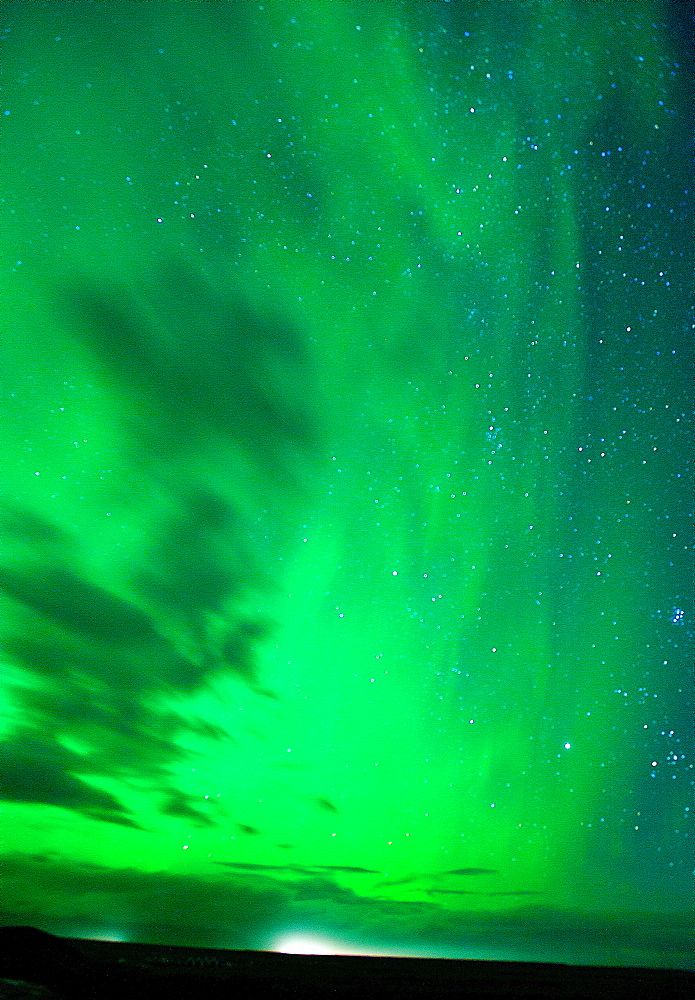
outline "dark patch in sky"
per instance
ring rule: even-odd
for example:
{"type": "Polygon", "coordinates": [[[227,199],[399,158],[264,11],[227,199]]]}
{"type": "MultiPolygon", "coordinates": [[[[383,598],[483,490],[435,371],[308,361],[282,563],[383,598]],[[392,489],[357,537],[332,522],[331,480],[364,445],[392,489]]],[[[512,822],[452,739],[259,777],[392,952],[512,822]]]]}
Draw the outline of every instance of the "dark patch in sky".
{"type": "Polygon", "coordinates": [[[528,890],[508,891],[461,890],[429,888],[424,890],[429,894],[430,893],[453,895],[480,896],[529,896],[544,895],[541,892],[528,890]]]}
{"type": "Polygon", "coordinates": [[[57,525],[28,509],[3,502],[0,506],[0,537],[4,543],[26,543],[44,550],[69,543],[69,534],[57,525]]]}
{"type": "MultiPolygon", "coordinates": [[[[16,687],[14,694],[23,709],[24,738],[49,741],[52,733],[75,736],[87,744],[90,752],[78,762],[82,772],[94,774],[125,774],[129,771],[161,779],[165,765],[183,754],[178,737],[187,729],[205,738],[231,739],[219,726],[151,708],[144,696],[155,691],[189,692],[200,685],[211,671],[231,670],[254,688],[256,670],[254,645],[271,633],[271,623],[240,615],[228,631],[236,636],[236,646],[224,655],[206,627],[211,615],[232,614],[236,597],[263,583],[253,569],[253,559],[242,554],[234,541],[224,544],[231,524],[228,505],[206,492],[188,490],[174,506],[180,512],[158,533],[161,540],[147,554],[149,570],[134,574],[134,586],[140,590],[143,607],[90,580],[64,565],[74,548],[39,519],[12,514],[18,530],[60,544],[43,559],[41,546],[21,565],[0,566],[0,592],[15,605],[10,628],[0,638],[4,656],[47,684],[16,687]],[[167,623],[175,621],[188,637],[185,654],[166,633],[167,623]]],[[[65,772],[59,781],[57,762],[69,759],[57,743],[53,752],[55,788],[77,789],[76,779],[65,772]]],[[[111,815],[110,822],[128,823],[127,817],[111,815]]],[[[181,801],[166,807],[187,811],[181,801]]]]}
{"type": "Polygon", "coordinates": [[[253,863],[229,862],[215,861],[214,864],[244,871],[257,871],[261,872],[270,871],[277,871],[284,872],[291,870],[291,866],[253,863]]]}
{"type": "Polygon", "coordinates": [[[196,650],[196,659],[202,670],[229,668],[246,680],[255,680],[256,665],[253,644],[271,633],[273,623],[245,617],[230,623],[226,638],[212,640],[209,630],[210,615],[224,618],[226,610],[250,588],[261,588],[268,584],[249,550],[242,542],[243,530],[238,523],[238,514],[230,505],[211,491],[181,486],[167,520],[161,524],[157,537],[144,555],[142,565],[134,568],[131,577],[133,585],[147,606],[166,619],[178,622],[187,632],[196,650]]]}
{"type": "Polygon", "coordinates": [[[59,627],[75,633],[89,640],[103,642],[113,647],[140,647],[160,640],[150,618],[130,603],[83,579],[71,571],[60,568],[42,567],[40,571],[28,572],[14,571],[7,568],[0,570],[0,587],[6,594],[59,627]]]}
{"type": "Polygon", "coordinates": [[[81,810],[90,818],[141,831],[147,832],[147,828],[143,826],[125,814],[105,810],[91,809],[87,811],[81,810]]]}
{"type": "Polygon", "coordinates": [[[183,716],[171,714],[166,717],[173,726],[195,734],[204,738],[214,740],[218,742],[230,742],[235,744],[239,743],[222,727],[202,718],[193,718],[189,715],[183,716]]]}
{"type": "Polygon", "coordinates": [[[402,885],[414,882],[421,878],[423,876],[415,875],[407,876],[397,879],[393,879],[385,880],[380,884],[389,886],[396,885],[402,885]]]}
{"type": "Polygon", "coordinates": [[[255,693],[261,696],[269,699],[281,704],[283,703],[281,698],[277,694],[277,693],[265,688],[261,688],[256,686],[254,688],[255,693]]]}
{"type": "Polygon", "coordinates": [[[380,884],[387,885],[401,885],[424,880],[434,880],[450,876],[476,876],[490,874],[499,874],[499,870],[483,868],[461,868],[438,873],[423,873],[410,875],[394,880],[387,880],[380,884]]]}
{"type": "Polygon", "coordinates": [[[349,866],[333,866],[317,865],[312,867],[316,870],[323,870],[343,872],[354,873],[358,873],[381,874],[378,871],[361,867],[349,866]]]}
{"type": "Polygon", "coordinates": [[[679,914],[670,919],[662,915],[657,926],[644,914],[618,919],[559,910],[534,904],[494,913],[457,911],[454,927],[450,911],[434,901],[399,902],[361,897],[322,878],[301,884],[264,879],[260,870],[254,883],[240,871],[238,881],[233,872],[221,879],[158,872],[150,874],[133,869],[115,869],[52,859],[51,864],[38,864],[18,852],[3,856],[4,894],[0,915],[4,924],[38,924],[55,934],[70,935],[87,925],[118,927],[133,941],[247,949],[265,948],[279,927],[293,927],[300,921],[314,921],[341,940],[348,907],[350,935],[382,943],[392,939],[397,949],[410,946],[423,952],[437,946],[449,952],[464,940],[468,947],[524,947],[530,935],[537,944],[537,954],[557,955],[558,942],[576,947],[583,955],[586,935],[599,942],[608,942],[611,949],[642,949],[658,961],[659,955],[672,954],[680,941],[683,957],[692,955],[691,933],[679,914]],[[45,899],[51,898],[51,913],[45,911],[45,899]]]}
{"type": "MultiPolygon", "coordinates": [[[[131,699],[149,688],[171,685],[179,689],[191,689],[205,673],[200,666],[180,654],[173,644],[157,631],[153,619],[132,604],[66,570],[44,566],[31,572],[0,570],[0,589],[20,605],[47,620],[38,638],[6,637],[2,645],[17,661],[38,667],[54,678],[56,673],[65,674],[78,661],[102,681],[123,691],[125,685],[131,699]],[[156,670],[144,668],[144,660],[157,666],[156,670]],[[49,632],[49,623],[58,629],[49,632]]],[[[37,632],[36,622],[26,625],[33,635],[37,632]]]]}
{"type": "Polygon", "coordinates": [[[200,796],[194,797],[178,791],[168,792],[159,808],[162,813],[179,818],[193,821],[199,826],[216,826],[215,821],[192,804],[200,801],[200,796]]]}
{"type": "Polygon", "coordinates": [[[74,775],[73,771],[86,771],[81,756],[57,745],[52,741],[24,735],[0,741],[0,798],[9,801],[46,804],[73,810],[89,818],[142,829],[126,812],[120,802],[107,792],[92,787],[74,775]]]}
{"type": "Polygon", "coordinates": [[[361,901],[361,897],[351,890],[340,886],[330,879],[322,878],[311,878],[300,881],[296,886],[294,897],[297,901],[310,900],[329,900],[342,904],[353,904],[361,901]]]}
{"type": "Polygon", "coordinates": [[[529,890],[519,890],[517,891],[497,891],[488,893],[488,895],[499,896],[533,896],[544,895],[544,892],[529,890]]]}
{"type": "MultiPolygon", "coordinates": [[[[256,667],[255,644],[270,635],[272,631],[271,625],[264,622],[247,620],[239,623],[234,630],[229,633],[223,643],[221,653],[223,662],[244,678],[253,682],[257,679],[255,675],[256,667]]],[[[265,696],[278,699],[272,692],[262,691],[265,696]]]]}
{"type": "Polygon", "coordinates": [[[365,874],[380,874],[373,870],[360,867],[346,866],[308,865],[304,866],[292,865],[280,865],[236,862],[214,862],[215,864],[241,870],[268,872],[287,872],[313,875],[320,871],[330,871],[365,874]]]}
{"type": "MultiPolygon", "coordinates": [[[[232,672],[260,695],[279,702],[277,695],[258,684],[257,647],[273,634],[274,622],[240,611],[240,601],[274,585],[253,548],[241,508],[256,491],[261,508],[271,506],[281,485],[285,509],[290,495],[301,505],[303,473],[317,455],[317,429],[307,404],[311,372],[303,338],[285,318],[260,313],[239,293],[215,286],[193,265],[173,261],[144,276],[139,289],[73,278],[53,284],[56,308],[72,334],[90,351],[114,391],[109,406],[115,407],[136,490],[149,497],[156,512],[142,550],[103,581],[80,570],[81,539],[69,530],[10,501],[0,506],[0,540],[10,543],[0,552],[0,592],[13,611],[0,643],[9,660],[49,683],[16,688],[13,692],[23,711],[26,760],[33,754],[32,742],[40,739],[53,763],[49,771],[38,769],[32,779],[10,769],[4,776],[7,793],[50,803],[80,803],[89,794],[67,768],[74,762],[57,741],[58,734],[77,737],[90,748],[79,764],[84,774],[146,775],[160,784],[169,764],[182,756],[180,737],[186,731],[217,740],[234,738],[212,724],[153,709],[150,693],[191,692],[215,672],[232,672]],[[238,501],[232,480],[229,496],[197,481],[194,466],[209,448],[233,448],[252,472],[238,501]]],[[[175,791],[162,806],[169,814],[207,823],[192,803],[175,791]]],[[[114,801],[92,793],[93,809],[101,801],[112,822],[131,823],[114,801]]],[[[19,736],[11,751],[21,760],[19,736]]],[[[250,826],[239,826],[249,836],[260,832],[250,826]]]]}
{"type": "Polygon", "coordinates": [[[338,813],[339,811],[335,805],[329,800],[325,798],[317,798],[316,802],[319,807],[325,811],[333,813],[338,813]]]}
{"type": "MultiPolygon", "coordinates": [[[[35,638],[7,637],[2,644],[6,655],[29,670],[33,676],[46,679],[46,686],[16,690],[25,710],[25,720],[34,725],[43,740],[53,731],[83,735],[95,753],[84,761],[83,770],[91,771],[101,761],[121,772],[130,765],[139,771],[147,764],[155,774],[160,763],[180,753],[180,749],[171,739],[173,732],[186,726],[179,717],[159,716],[140,702],[143,685],[157,683],[157,675],[146,659],[111,653],[106,648],[72,639],[66,640],[52,632],[38,630],[35,638]]],[[[26,737],[32,736],[32,730],[24,730],[26,737]]]]}
{"type": "Polygon", "coordinates": [[[488,874],[499,874],[498,870],[485,868],[459,868],[461,869],[450,870],[444,873],[446,875],[455,875],[470,876],[488,874]]]}
{"type": "MultiPolygon", "coordinates": [[[[57,524],[8,502],[0,511],[5,540],[25,546],[24,559],[0,566],[0,588],[26,620],[1,638],[4,651],[15,664],[50,682],[38,688],[18,688],[15,693],[31,726],[4,749],[3,789],[7,798],[61,805],[122,825],[136,825],[112,796],[92,790],[69,771],[75,765],[85,774],[139,772],[159,780],[182,751],[176,737],[187,729],[203,738],[231,739],[222,729],[204,721],[158,714],[143,703],[150,691],[191,691],[212,671],[229,670],[271,700],[278,696],[257,685],[256,646],[272,634],[273,622],[233,613],[236,600],[271,584],[246,543],[235,502],[194,483],[183,465],[172,479],[164,465],[174,454],[191,456],[213,434],[235,443],[273,484],[295,482],[290,474],[314,448],[314,431],[305,405],[308,370],[302,339],[286,322],[259,316],[238,297],[226,298],[190,266],[173,264],[149,280],[147,291],[118,291],[89,284],[56,294],[70,314],[70,324],[125,395],[122,428],[140,474],[150,477],[164,513],[140,562],[130,566],[126,582],[138,602],[88,578],[74,568],[77,540],[57,524]],[[78,760],[51,739],[59,730],[83,739],[91,752],[78,760]],[[171,622],[186,633],[185,654],[166,632],[171,622]],[[226,634],[211,636],[208,621],[230,615],[226,634]]],[[[163,800],[162,812],[204,825],[212,821],[176,790],[163,800]]],[[[250,836],[261,835],[255,827],[243,824],[238,829],[250,836]]]]}
{"type": "Polygon", "coordinates": [[[258,836],[261,835],[261,831],[253,826],[245,824],[237,824],[238,829],[242,832],[248,835],[258,836]]]}
{"type": "Polygon", "coordinates": [[[187,263],[172,261],[136,289],[96,286],[87,279],[70,289],[55,291],[60,313],[131,402],[125,424],[132,443],[157,463],[195,450],[203,440],[206,445],[212,435],[237,443],[268,474],[276,477],[279,471],[293,482],[292,468],[316,443],[316,430],[302,393],[310,377],[308,357],[302,339],[286,318],[261,316],[240,293],[225,293],[187,263]],[[132,412],[140,413],[141,420],[132,421],[132,412]]]}
{"type": "Polygon", "coordinates": [[[237,882],[162,872],[149,874],[130,868],[115,869],[96,865],[86,868],[80,863],[55,861],[52,865],[30,865],[20,853],[3,858],[4,876],[14,883],[12,892],[4,892],[0,912],[3,923],[47,924],[53,933],[73,933],[87,923],[121,928],[128,939],[151,942],[191,944],[195,940],[221,946],[243,948],[258,947],[258,935],[267,934],[274,922],[285,918],[292,899],[292,890],[279,883],[249,884],[248,880],[237,882]],[[52,899],[51,913],[45,913],[45,901],[52,899]],[[89,901],[96,900],[91,911],[89,901]]]}

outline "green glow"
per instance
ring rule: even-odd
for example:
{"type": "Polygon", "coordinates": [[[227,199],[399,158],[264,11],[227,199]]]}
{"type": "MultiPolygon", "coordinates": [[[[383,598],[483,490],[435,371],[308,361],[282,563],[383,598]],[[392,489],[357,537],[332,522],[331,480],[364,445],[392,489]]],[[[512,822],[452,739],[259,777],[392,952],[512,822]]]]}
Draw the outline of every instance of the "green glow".
{"type": "Polygon", "coordinates": [[[1,919],[79,936],[255,948],[331,947],[376,952],[662,966],[688,966],[692,616],[690,554],[686,546],[689,394],[683,371],[691,274],[684,46],[660,2],[274,3],[6,5],[3,251],[8,273],[2,320],[4,383],[0,564],[4,694],[0,710],[1,845],[11,880],[1,919]]]}

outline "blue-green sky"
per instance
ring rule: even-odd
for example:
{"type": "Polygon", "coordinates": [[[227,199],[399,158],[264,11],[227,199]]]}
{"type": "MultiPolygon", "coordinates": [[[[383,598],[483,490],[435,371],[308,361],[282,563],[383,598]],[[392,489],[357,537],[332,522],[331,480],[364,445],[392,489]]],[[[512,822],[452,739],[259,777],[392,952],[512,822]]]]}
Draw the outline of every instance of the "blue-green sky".
{"type": "Polygon", "coordinates": [[[692,382],[692,63],[675,6],[649,1],[390,2],[36,3],[2,5],[2,437],[0,495],[1,847],[11,877],[1,919],[64,934],[239,948],[301,948],[654,966],[687,966],[692,879],[692,382]]]}

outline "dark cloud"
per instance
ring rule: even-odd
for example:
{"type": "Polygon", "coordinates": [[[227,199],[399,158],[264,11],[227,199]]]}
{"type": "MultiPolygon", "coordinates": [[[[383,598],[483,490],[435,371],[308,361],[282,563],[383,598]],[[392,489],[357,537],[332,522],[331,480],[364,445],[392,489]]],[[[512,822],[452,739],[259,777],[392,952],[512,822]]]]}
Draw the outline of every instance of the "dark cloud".
{"type": "MultiPolygon", "coordinates": [[[[212,647],[196,661],[181,654],[172,641],[159,631],[159,621],[139,608],[67,570],[50,568],[35,571],[3,570],[0,581],[6,596],[11,596],[20,617],[1,643],[5,657],[43,683],[16,686],[13,693],[22,707],[24,728],[3,748],[2,792],[5,798],[59,805],[109,822],[137,826],[113,797],[90,789],[71,773],[76,769],[84,775],[144,776],[161,785],[171,771],[167,766],[189,752],[181,747],[181,736],[188,731],[204,739],[227,740],[232,738],[221,728],[203,719],[178,714],[170,710],[159,713],[148,699],[148,692],[190,691],[202,682],[210,670],[222,669],[212,647]],[[64,749],[58,738],[70,735],[85,746],[85,755],[76,757],[64,749]]],[[[163,813],[208,826],[214,821],[181,793],[172,790],[162,804],[163,813]]],[[[252,652],[249,647],[242,676],[253,673],[252,652]]],[[[250,826],[239,826],[244,834],[259,835],[259,830],[250,826]]]]}
{"type": "MultiPolygon", "coordinates": [[[[241,621],[235,629],[229,633],[223,643],[221,653],[223,663],[233,669],[235,673],[248,680],[255,681],[256,668],[255,649],[256,643],[271,634],[271,627],[266,623],[260,620],[254,621],[241,621]]],[[[276,697],[270,691],[261,692],[268,697],[276,697]]]]}
{"type": "Polygon", "coordinates": [[[445,895],[487,896],[529,896],[544,895],[541,892],[530,890],[494,891],[474,890],[441,889],[434,888],[430,888],[423,890],[429,893],[435,893],[441,895],[445,895]]]}
{"type": "Polygon", "coordinates": [[[233,862],[213,862],[217,865],[228,867],[241,871],[260,872],[285,872],[290,871],[292,866],[249,863],[233,862]]]}
{"type": "Polygon", "coordinates": [[[271,624],[260,619],[230,622],[227,632],[212,644],[207,623],[211,614],[221,615],[224,609],[250,590],[267,586],[269,582],[260,571],[258,564],[241,540],[243,529],[232,506],[212,491],[182,485],[178,495],[170,500],[167,520],[162,522],[139,567],[135,567],[131,575],[132,584],[147,606],[186,627],[198,648],[201,659],[209,666],[223,663],[243,676],[254,676],[252,643],[270,633],[271,624]]]}
{"type": "Polygon", "coordinates": [[[181,690],[194,688],[205,672],[202,666],[182,655],[168,638],[158,632],[154,620],[135,605],[64,569],[42,567],[31,571],[0,569],[0,589],[27,612],[27,628],[36,638],[28,639],[16,633],[5,637],[2,645],[15,661],[37,670],[54,679],[76,669],[85,671],[111,689],[127,690],[132,698],[137,698],[143,691],[165,685],[181,690]],[[43,622],[32,621],[31,615],[39,615],[43,622]]]}
{"type": "Polygon", "coordinates": [[[385,880],[380,883],[383,885],[387,885],[391,886],[396,885],[402,885],[417,881],[421,876],[415,875],[407,876],[397,879],[393,879],[385,880]]]}
{"type": "Polygon", "coordinates": [[[143,826],[129,816],[121,812],[106,810],[91,809],[87,810],[81,810],[85,815],[92,819],[117,825],[141,831],[146,831],[146,827],[143,826]]]}
{"type": "Polygon", "coordinates": [[[199,826],[214,826],[216,821],[193,804],[202,801],[200,796],[194,797],[178,791],[172,791],[167,793],[164,799],[159,805],[159,809],[163,814],[192,821],[199,826]]]}
{"type": "Polygon", "coordinates": [[[348,873],[381,874],[378,871],[361,867],[351,866],[330,866],[318,865],[313,867],[317,870],[335,871],[348,873]]]}
{"type": "MultiPolygon", "coordinates": [[[[149,553],[149,570],[134,581],[133,590],[141,583],[139,604],[85,578],[64,564],[71,547],[39,519],[12,514],[18,530],[26,537],[57,539],[59,544],[49,560],[25,558],[25,564],[0,567],[0,589],[11,610],[0,644],[6,658],[46,683],[16,686],[14,693],[23,710],[24,732],[30,738],[38,733],[45,742],[55,732],[76,734],[89,745],[91,755],[84,768],[93,773],[132,770],[155,777],[164,765],[184,753],[176,737],[187,730],[203,738],[231,739],[223,729],[202,719],[156,711],[148,697],[152,692],[188,692],[201,685],[212,671],[231,671],[253,687],[256,679],[256,645],[271,633],[270,623],[240,615],[223,629],[221,637],[208,633],[206,624],[213,613],[223,620],[223,604],[229,598],[233,617],[234,598],[256,584],[232,558],[227,565],[223,539],[229,528],[228,507],[209,493],[187,494],[180,514],[160,532],[160,540],[149,553]],[[185,639],[177,644],[168,634],[173,622],[185,639]]],[[[54,755],[57,762],[64,758],[57,744],[54,755]]]]}
{"type": "Polygon", "coordinates": [[[499,870],[484,868],[461,868],[447,871],[442,874],[447,875],[454,875],[471,876],[489,874],[497,874],[499,870]]]}
{"type": "MultiPolygon", "coordinates": [[[[273,635],[274,622],[240,609],[243,603],[274,585],[251,541],[242,506],[254,495],[262,506],[271,506],[281,484],[284,504],[301,500],[301,469],[316,453],[316,433],[308,403],[311,372],[302,337],[285,318],[259,311],[225,282],[215,287],[191,264],[170,262],[144,276],[139,288],[73,277],[56,281],[52,293],[58,314],[103,371],[110,395],[106,413],[117,422],[128,472],[137,487],[135,501],[146,496],[153,509],[142,548],[104,580],[81,572],[79,535],[11,501],[0,505],[0,540],[8,543],[0,554],[0,591],[10,611],[0,642],[5,658],[45,683],[16,686],[12,693],[22,710],[25,727],[6,753],[33,760],[40,741],[42,757],[54,764],[36,767],[33,781],[11,770],[6,776],[7,793],[63,806],[106,810],[111,822],[130,822],[114,800],[89,793],[69,769],[73,762],[58,743],[58,734],[78,737],[89,749],[79,765],[86,774],[145,774],[160,786],[167,765],[183,755],[180,737],[186,731],[204,739],[234,739],[217,724],[155,709],[152,694],[192,692],[218,672],[231,673],[266,699],[280,700],[258,682],[258,647],[273,635]],[[227,476],[229,496],[198,481],[193,466],[210,467],[209,451],[239,456],[248,473],[235,496],[234,481],[227,476]]],[[[180,792],[172,791],[162,801],[163,813],[207,825],[210,818],[180,792]]],[[[250,836],[261,835],[255,827],[241,824],[238,829],[250,836]]]]}
{"type": "Polygon", "coordinates": [[[261,832],[258,828],[245,824],[237,824],[237,828],[242,832],[248,835],[255,836],[260,836],[261,832]]]}
{"type": "Polygon", "coordinates": [[[59,934],[79,934],[98,926],[122,932],[127,939],[153,943],[215,945],[242,948],[257,947],[259,938],[284,918],[292,897],[292,893],[276,883],[248,885],[248,880],[235,883],[202,877],[173,875],[165,871],[148,874],[130,868],[118,869],[58,860],[34,863],[19,854],[4,857],[4,875],[13,890],[4,893],[0,909],[0,923],[31,924],[59,934]],[[46,898],[52,899],[51,914],[45,912],[46,898]]]}
{"type": "Polygon", "coordinates": [[[198,719],[193,718],[188,714],[184,718],[174,714],[170,714],[162,717],[168,719],[174,728],[180,727],[205,739],[209,739],[221,742],[227,742],[236,743],[237,741],[231,736],[227,730],[202,718],[198,719]]]}
{"type": "Polygon", "coordinates": [[[139,288],[97,286],[88,280],[56,292],[60,314],[104,368],[109,380],[131,399],[125,425],[133,445],[148,444],[150,460],[159,461],[185,453],[216,436],[237,444],[266,474],[291,476],[292,465],[315,446],[316,431],[302,394],[310,377],[308,360],[301,336],[287,319],[261,314],[239,292],[228,294],[213,285],[191,265],[172,261],[148,277],[139,288]],[[141,420],[131,419],[135,411],[141,420]]]}
{"type": "MultiPolygon", "coordinates": [[[[140,701],[148,685],[155,689],[163,686],[161,677],[150,666],[146,656],[133,657],[91,644],[56,638],[49,632],[31,639],[15,636],[7,637],[2,644],[5,655],[15,663],[26,668],[36,678],[42,678],[46,684],[16,689],[23,706],[25,722],[40,732],[45,740],[53,732],[73,732],[88,743],[94,756],[89,759],[124,763],[128,759],[134,767],[141,768],[147,760],[153,766],[181,752],[174,740],[175,733],[186,726],[185,720],[171,713],[160,716],[140,701]]],[[[32,731],[25,729],[28,737],[32,731]]]]}
{"type": "Polygon", "coordinates": [[[231,862],[215,862],[215,864],[222,865],[242,871],[283,872],[308,874],[312,875],[320,871],[333,871],[346,873],[369,874],[380,874],[374,870],[352,866],[337,866],[315,865],[302,866],[292,865],[277,865],[231,862]]]}
{"type": "Polygon", "coordinates": [[[62,628],[80,635],[90,640],[104,642],[113,647],[140,647],[157,641],[159,637],[149,617],[132,604],[93,584],[67,569],[44,567],[41,572],[25,572],[8,569],[0,569],[0,588],[16,601],[62,628]]]}
{"type": "Polygon", "coordinates": [[[125,940],[207,947],[264,948],[285,928],[315,924],[325,935],[401,951],[410,949],[421,954],[474,954],[481,949],[488,955],[529,954],[529,946],[538,960],[586,962],[586,940],[591,940],[594,960],[610,965],[624,958],[625,963],[663,966],[665,959],[691,962],[690,930],[679,917],[661,917],[657,925],[643,913],[619,920],[608,915],[595,916],[533,905],[497,912],[453,910],[434,901],[400,902],[364,897],[327,879],[308,878],[300,882],[292,871],[285,884],[278,876],[283,866],[246,866],[236,875],[231,871],[223,877],[178,875],[165,871],[148,874],[132,869],[115,869],[90,863],[71,863],[53,855],[27,856],[17,853],[3,857],[4,892],[0,912],[0,923],[32,925],[63,935],[93,935],[96,928],[124,936],[125,940]],[[51,898],[51,914],[45,912],[45,898],[51,898]],[[277,875],[266,878],[264,868],[277,875]]]}
{"type": "Polygon", "coordinates": [[[6,503],[0,503],[0,537],[4,542],[17,543],[28,543],[43,550],[63,546],[70,543],[70,536],[65,530],[45,518],[26,508],[20,507],[6,503]]]}
{"type": "Polygon", "coordinates": [[[329,800],[325,798],[317,798],[316,802],[319,807],[325,811],[333,813],[338,813],[339,811],[335,805],[329,800]]]}
{"type": "Polygon", "coordinates": [[[82,757],[50,741],[28,736],[0,741],[0,798],[6,801],[46,804],[72,810],[94,819],[142,829],[113,796],[106,792],[93,787],[78,777],[74,772],[84,770],[82,757]]]}
{"type": "Polygon", "coordinates": [[[394,880],[388,880],[381,883],[384,885],[402,885],[425,880],[429,882],[444,878],[450,876],[478,876],[492,874],[499,874],[498,869],[476,868],[461,868],[438,873],[425,873],[413,874],[394,880]]]}
{"type": "Polygon", "coordinates": [[[342,904],[353,904],[357,902],[362,903],[363,901],[356,893],[349,889],[340,886],[332,880],[323,878],[312,878],[303,880],[297,884],[294,899],[298,901],[309,900],[328,900],[342,904]]]}
{"type": "MultiPolygon", "coordinates": [[[[4,641],[4,654],[32,674],[35,683],[14,688],[23,710],[23,726],[0,746],[0,793],[7,799],[56,805],[82,813],[90,818],[143,829],[113,795],[93,789],[87,780],[92,777],[97,785],[101,777],[129,780],[132,776],[152,782],[154,794],[161,787],[170,795],[163,802],[163,811],[207,825],[211,822],[179,793],[166,788],[170,780],[170,764],[188,753],[179,743],[180,733],[200,728],[199,719],[184,719],[171,711],[160,715],[141,699],[148,683],[161,687],[161,679],[148,665],[146,657],[130,657],[120,650],[111,651],[99,644],[71,638],[59,639],[50,630],[31,639],[11,636],[4,641]],[[66,749],[66,745],[78,746],[81,752],[66,749]]],[[[204,737],[223,737],[223,732],[201,723],[204,737]]]]}
{"type": "Polygon", "coordinates": [[[535,896],[544,895],[544,892],[533,890],[511,890],[509,891],[496,891],[487,893],[487,895],[494,896],[535,896]]]}
{"type": "Polygon", "coordinates": [[[79,675],[86,682],[89,677],[93,695],[106,691],[108,685],[100,675],[108,674],[106,660],[95,651],[93,646],[88,647],[73,640],[64,637],[51,629],[34,628],[32,637],[16,633],[5,637],[2,642],[3,652],[16,663],[27,667],[33,676],[38,676],[63,682],[71,676],[75,677],[79,675]]]}

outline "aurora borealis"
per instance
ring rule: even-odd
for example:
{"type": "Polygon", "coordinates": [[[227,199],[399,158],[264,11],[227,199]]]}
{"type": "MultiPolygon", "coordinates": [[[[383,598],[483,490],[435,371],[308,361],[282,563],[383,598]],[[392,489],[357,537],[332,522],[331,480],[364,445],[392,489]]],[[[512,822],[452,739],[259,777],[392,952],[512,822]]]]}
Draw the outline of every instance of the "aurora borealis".
{"type": "Polygon", "coordinates": [[[675,5],[646,0],[576,3],[570,0],[62,3],[6,2],[2,10],[2,394],[0,513],[0,834],[3,924],[29,924],[72,937],[278,950],[299,939],[337,950],[687,968],[692,936],[692,374],[692,60],[675,5]]]}

